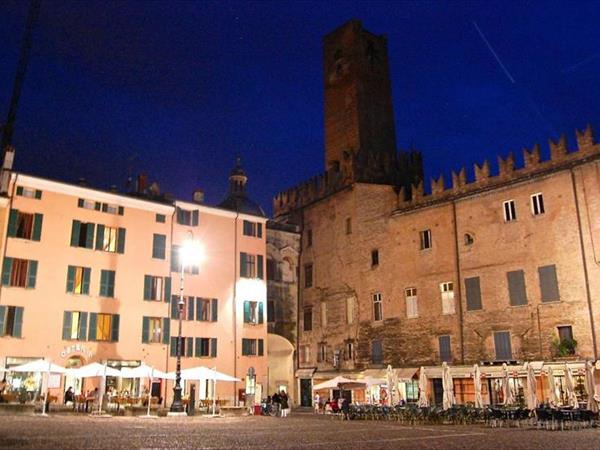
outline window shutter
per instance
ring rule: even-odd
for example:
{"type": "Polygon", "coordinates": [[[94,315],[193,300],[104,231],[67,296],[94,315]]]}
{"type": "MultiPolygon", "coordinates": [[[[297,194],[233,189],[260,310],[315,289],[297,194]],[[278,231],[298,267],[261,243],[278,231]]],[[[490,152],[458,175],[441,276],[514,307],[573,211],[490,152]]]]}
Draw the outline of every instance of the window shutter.
{"type": "Polygon", "coordinates": [[[89,327],[88,334],[88,340],[91,341],[96,341],[97,325],[97,313],[90,313],[89,327]]]}
{"type": "Polygon", "coordinates": [[[83,271],[83,272],[82,294],[89,295],[90,282],[91,272],[91,268],[85,268],[84,266],[83,271]]]}
{"type": "Polygon", "coordinates": [[[169,343],[170,335],[170,319],[168,318],[164,318],[162,319],[163,325],[163,344],[167,344],[169,343]]]}
{"type": "Polygon", "coordinates": [[[119,314],[114,314],[113,316],[112,314],[111,327],[112,325],[111,334],[111,341],[114,342],[118,342],[119,338],[119,326],[120,318],[119,314]]]}
{"type": "Polygon", "coordinates": [[[196,313],[195,317],[197,321],[202,321],[202,313],[203,299],[199,297],[197,297],[195,301],[196,307],[196,313]]]}
{"type": "Polygon", "coordinates": [[[257,255],[257,275],[259,279],[264,279],[263,262],[263,255],[257,255]]]}
{"type": "Polygon", "coordinates": [[[125,249],[126,229],[124,228],[118,228],[118,236],[117,251],[118,253],[123,254],[125,249]]]}
{"type": "Polygon", "coordinates": [[[248,301],[244,301],[244,323],[249,323],[251,322],[250,311],[250,302],[248,301]]]}
{"type": "Polygon", "coordinates": [[[18,337],[18,338],[22,337],[22,325],[24,308],[22,307],[15,307],[15,312],[13,330],[13,337],[18,337]]]}
{"type": "Polygon", "coordinates": [[[168,303],[171,296],[171,277],[165,277],[164,280],[164,301],[168,303]]]}
{"type": "Polygon", "coordinates": [[[151,300],[151,296],[152,286],[153,277],[149,275],[144,275],[144,290],[143,299],[146,300],[151,300]]]}
{"type": "Polygon", "coordinates": [[[10,281],[12,268],[12,259],[14,258],[6,257],[4,259],[2,273],[2,284],[7,286],[10,285],[10,281]]]}
{"type": "Polygon", "coordinates": [[[178,300],[177,296],[173,295],[171,297],[171,318],[174,319],[178,319],[178,300]]]}
{"type": "Polygon", "coordinates": [[[546,265],[538,268],[539,281],[540,281],[541,298],[542,302],[559,301],[560,297],[557,277],[555,265],[546,265]]]}
{"type": "Polygon", "coordinates": [[[67,276],[67,278],[66,291],[72,293],[74,290],[74,286],[76,270],[76,267],[68,265],[67,276]]]}
{"type": "Polygon", "coordinates": [[[466,278],[465,281],[466,292],[467,310],[481,310],[482,308],[481,296],[480,285],[480,277],[473,277],[471,278],[466,278]]]}
{"type": "Polygon", "coordinates": [[[191,357],[193,356],[194,344],[194,340],[192,337],[188,337],[187,339],[186,337],[186,342],[185,349],[186,357],[191,357]]]}
{"type": "Polygon", "coordinates": [[[37,199],[41,199],[42,197],[42,191],[40,190],[36,190],[35,193],[35,198],[37,199]]]}
{"type": "Polygon", "coordinates": [[[79,315],[80,320],[79,324],[78,335],[79,340],[85,341],[87,336],[87,323],[88,313],[86,312],[80,312],[79,315]]]}
{"type": "Polygon", "coordinates": [[[211,338],[210,341],[210,356],[213,357],[217,357],[217,338],[211,338]]]}
{"type": "Polygon", "coordinates": [[[107,212],[108,206],[108,204],[104,203],[102,203],[101,208],[102,212],[107,212]]]}
{"type": "Polygon", "coordinates": [[[165,259],[166,236],[161,234],[153,234],[153,242],[152,257],[158,259],[165,259]]]}
{"type": "Polygon", "coordinates": [[[264,322],[264,316],[263,318],[264,311],[264,307],[263,302],[259,302],[258,305],[258,323],[261,324],[264,322]]]}
{"type": "Polygon", "coordinates": [[[172,357],[176,357],[177,355],[177,349],[178,341],[178,337],[171,337],[170,346],[170,356],[172,357]]]}
{"type": "Polygon", "coordinates": [[[38,213],[34,213],[34,219],[32,236],[32,240],[36,241],[40,241],[41,237],[42,225],[43,219],[43,215],[38,213]]]}
{"type": "Polygon", "coordinates": [[[447,362],[451,362],[451,349],[450,336],[446,335],[444,336],[439,336],[439,343],[440,359],[443,361],[447,362]]]}
{"type": "Polygon", "coordinates": [[[70,245],[74,247],[78,247],[79,243],[79,239],[81,222],[77,220],[73,220],[72,224],[71,241],[70,245]]]}
{"type": "Polygon", "coordinates": [[[510,305],[513,306],[526,305],[527,303],[526,290],[524,274],[523,270],[507,272],[507,276],[509,288],[509,293],[510,305]]]}
{"type": "Polygon", "coordinates": [[[63,317],[63,330],[62,339],[65,340],[70,340],[70,333],[72,325],[72,313],[68,311],[65,311],[63,317]]]}
{"type": "Polygon", "coordinates": [[[98,250],[102,250],[103,248],[105,226],[101,224],[97,224],[96,237],[96,242],[95,249],[98,250]]]}
{"type": "Polygon", "coordinates": [[[96,211],[100,211],[101,209],[101,203],[99,202],[95,202],[94,208],[96,211]]]}
{"type": "Polygon", "coordinates": [[[198,226],[199,222],[199,211],[197,210],[193,210],[192,213],[192,226],[198,226]]]}
{"type": "Polygon", "coordinates": [[[4,306],[0,305],[0,336],[3,336],[5,333],[4,327],[5,321],[6,310],[6,306],[4,306]]]}
{"type": "Polygon", "coordinates": [[[201,338],[195,338],[195,346],[194,351],[195,349],[194,356],[196,357],[200,357],[201,355],[201,338]]]}
{"type": "Polygon", "coordinates": [[[101,270],[100,287],[99,291],[99,295],[105,297],[107,296],[107,288],[108,290],[107,281],[107,276],[108,274],[106,270],[101,270]]]}
{"type": "Polygon", "coordinates": [[[183,224],[183,212],[181,208],[177,207],[176,208],[176,219],[178,224],[183,224]]]}
{"type": "Polygon", "coordinates": [[[150,321],[149,317],[144,316],[143,318],[142,331],[142,343],[148,343],[149,341],[149,333],[150,321]]]}
{"type": "Polygon", "coordinates": [[[17,186],[16,190],[16,194],[19,196],[22,196],[23,194],[23,187],[21,186],[17,186]]]}
{"type": "Polygon", "coordinates": [[[264,352],[264,343],[263,339],[258,339],[258,356],[263,356],[264,352]]]}
{"type": "Polygon", "coordinates": [[[8,229],[7,233],[9,237],[15,237],[16,235],[17,230],[18,210],[14,209],[11,209],[10,212],[8,225],[8,229]]]}
{"type": "Polygon", "coordinates": [[[88,223],[86,229],[87,232],[86,237],[86,248],[92,249],[93,248],[94,234],[94,224],[92,223],[88,223]]]}
{"type": "Polygon", "coordinates": [[[247,257],[246,253],[242,252],[240,254],[240,277],[247,277],[247,263],[246,261],[247,257]]]}
{"type": "Polygon", "coordinates": [[[247,354],[247,340],[243,338],[242,339],[242,356],[248,355],[247,354]]]}
{"type": "Polygon", "coordinates": [[[27,288],[35,288],[36,282],[38,263],[38,262],[34,260],[30,260],[28,263],[28,275],[27,288]]]}
{"type": "Polygon", "coordinates": [[[194,301],[194,297],[190,296],[187,300],[187,305],[188,309],[187,320],[193,321],[194,319],[194,312],[195,310],[194,305],[195,305],[194,301]]]}
{"type": "Polygon", "coordinates": [[[109,271],[108,279],[109,283],[109,297],[114,297],[115,295],[115,282],[116,272],[114,271],[109,271]]]}
{"type": "Polygon", "coordinates": [[[211,298],[211,321],[213,322],[217,322],[218,318],[218,300],[217,298],[213,298],[212,300],[211,298]]]}
{"type": "Polygon", "coordinates": [[[79,197],[77,204],[77,205],[79,208],[83,208],[84,204],[84,199],[80,198],[79,197]]]}
{"type": "Polygon", "coordinates": [[[262,238],[262,223],[257,223],[257,237],[262,238]]]}
{"type": "Polygon", "coordinates": [[[123,206],[119,206],[118,209],[118,215],[119,215],[123,216],[124,214],[124,208],[123,206]]]}

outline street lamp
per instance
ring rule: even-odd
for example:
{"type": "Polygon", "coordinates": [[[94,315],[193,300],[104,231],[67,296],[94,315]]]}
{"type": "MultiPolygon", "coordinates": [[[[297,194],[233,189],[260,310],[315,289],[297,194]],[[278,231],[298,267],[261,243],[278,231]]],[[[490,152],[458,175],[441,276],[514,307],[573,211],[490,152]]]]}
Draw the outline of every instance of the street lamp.
{"type": "Polygon", "coordinates": [[[182,330],[182,315],[184,304],[184,275],[186,266],[199,263],[203,260],[204,254],[203,248],[199,242],[194,241],[192,232],[189,230],[189,237],[181,246],[179,250],[179,255],[181,268],[180,281],[180,295],[178,305],[178,333],[176,353],[176,381],[173,389],[174,393],[173,401],[170,409],[170,413],[179,414],[185,414],[184,408],[182,400],[181,376],[182,330]]]}

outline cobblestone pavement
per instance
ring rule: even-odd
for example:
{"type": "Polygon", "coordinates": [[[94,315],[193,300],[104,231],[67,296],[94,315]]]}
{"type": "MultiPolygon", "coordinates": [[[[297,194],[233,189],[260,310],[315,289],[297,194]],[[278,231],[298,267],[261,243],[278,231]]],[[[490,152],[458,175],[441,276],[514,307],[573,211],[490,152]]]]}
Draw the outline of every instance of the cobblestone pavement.
{"type": "Polygon", "coordinates": [[[582,448],[600,448],[600,430],[592,429],[569,431],[539,431],[534,429],[500,428],[491,429],[483,426],[408,426],[390,422],[351,421],[344,422],[327,417],[298,414],[286,419],[267,417],[210,418],[204,417],[147,419],[133,418],[98,418],[70,416],[37,417],[33,416],[0,416],[0,449],[64,449],[175,448],[237,448],[286,449],[300,448],[321,449],[397,449],[401,448],[420,449],[464,449],[551,448],[555,449],[582,448]]]}

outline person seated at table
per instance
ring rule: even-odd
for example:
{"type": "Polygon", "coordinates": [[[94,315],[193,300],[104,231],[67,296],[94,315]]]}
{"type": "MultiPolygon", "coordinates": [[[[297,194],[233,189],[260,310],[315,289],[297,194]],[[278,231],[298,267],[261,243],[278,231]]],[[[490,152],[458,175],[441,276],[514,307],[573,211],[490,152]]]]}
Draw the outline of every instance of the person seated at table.
{"type": "Polygon", "coordinates": [[[70,404],[74,404],[75,400],[75,397],[74,392],[72,387],[69,387],[65,393],[64,396],[64,403],[65,405],[70,404]]]}
{"type": "Polygon", "coordinates": [[[333,413],[337,413],[340,411],[339,404],[339,400],[335,399],[330,402],[330,406],[333,413]]]}

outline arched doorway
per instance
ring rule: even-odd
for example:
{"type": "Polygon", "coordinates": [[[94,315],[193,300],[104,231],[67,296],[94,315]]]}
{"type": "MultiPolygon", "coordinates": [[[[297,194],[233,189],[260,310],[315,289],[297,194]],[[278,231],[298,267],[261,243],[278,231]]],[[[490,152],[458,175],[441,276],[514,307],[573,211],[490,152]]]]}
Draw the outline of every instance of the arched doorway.
{"type": "MultiPolygon", "coordinates": [[[[82,393],[83,383],[83,379],[81,378],[66,374],[65,379],[65,384],[64,388],[65,392],[71,386],[76,395],[80,395],[82,393]]],[[[83,357],[79,355],[75,355],[69,357],[66,361],[65,367],[68,369],[74,369],[82,367],[86,363],[83,357]]]]}

